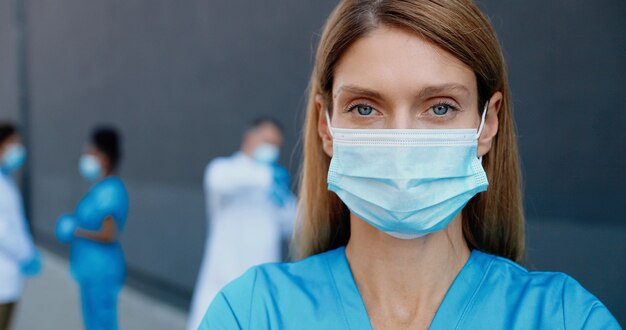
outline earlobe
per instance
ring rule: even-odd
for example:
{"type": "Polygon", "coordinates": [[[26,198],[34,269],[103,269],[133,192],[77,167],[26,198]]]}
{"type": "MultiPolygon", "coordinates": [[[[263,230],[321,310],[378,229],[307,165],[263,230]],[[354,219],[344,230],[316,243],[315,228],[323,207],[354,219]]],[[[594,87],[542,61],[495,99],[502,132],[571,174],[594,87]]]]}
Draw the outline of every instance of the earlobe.
{"type": "Polygon", "coordinates": [[[315,98],[315,104],[318,117],[318,134],[321,139],[323,148],[325,153],[331,158],[333,154],[333,143],[332,136],[330,132],[329,123],[327,122],[326,109],[325,103],[323,97],[318,94],[315,98]]]}
{"type": "Polygon", "coordinates": [[[498,91],[499,92],[494,93],[490,99],[485,120],[484,126],[478,142],[478,157],[481,157],[488,153],[491,149],[494,139],[497,134],[499,126],[499,122],[498,115],[502,105],[503,101],[503,97],[502,93],[498,91]]]}

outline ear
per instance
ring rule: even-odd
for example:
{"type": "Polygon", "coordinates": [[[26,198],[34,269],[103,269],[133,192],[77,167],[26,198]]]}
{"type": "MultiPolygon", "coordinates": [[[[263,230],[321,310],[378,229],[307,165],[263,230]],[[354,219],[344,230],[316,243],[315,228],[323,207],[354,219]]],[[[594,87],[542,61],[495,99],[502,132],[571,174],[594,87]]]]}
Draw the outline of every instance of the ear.
{"type": "Polygon", "coordinates": [[[483,129],[479,138],[478,145],[478,157],[482,157],[490,151],[492,146],[493,140],[497,134],[499,125],[498,114],[502,105],[503,99],[502,93],[498,91],[499,92],[494,93],[490,99],[483,129]]]}
{"type": "Polygon", "coordinates": [[[315,97],[315,105],[318,117],[318,134],[321,138],[324,152],[331,158],[333,154],[333,143],[332,136],[330,132],[329,125],[326,114],[327,108],[325,104],[324,99],[321,95],[317,94],[315,97]]]}

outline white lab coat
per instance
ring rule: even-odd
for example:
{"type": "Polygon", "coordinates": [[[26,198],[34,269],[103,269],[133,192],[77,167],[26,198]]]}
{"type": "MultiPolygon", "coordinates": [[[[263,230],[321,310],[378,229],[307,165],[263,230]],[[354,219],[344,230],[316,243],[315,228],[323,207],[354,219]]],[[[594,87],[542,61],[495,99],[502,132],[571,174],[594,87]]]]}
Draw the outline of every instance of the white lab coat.
{"type": "Polygon", "coordinates": [[[269,195],[273,174],[271,167],[260,163],[239,151],[231,157],[214,159],[207,167],[204,180],[208,217],[209,229],[205,246],[204,256],[194,292],[188,324],[188,329],[197,329],[210,303],[222,287],[242,274],[250,267],[264,263],[281,261],[281,237],[291,234],[296,212],[296,199],[292,195],[283,207],[278,207],[270,200],[269,195]]]}
{"type": "Polygon", "coordinates": [[[28,227],[25,217],[22,199],[18,189],[10,176],[0,171],[0,303],[9,303],[18,301],[22,294],[24,285],[24,277],[21,271],[21,265],[29,261],[34,257],[35,249],[28,227]]]}

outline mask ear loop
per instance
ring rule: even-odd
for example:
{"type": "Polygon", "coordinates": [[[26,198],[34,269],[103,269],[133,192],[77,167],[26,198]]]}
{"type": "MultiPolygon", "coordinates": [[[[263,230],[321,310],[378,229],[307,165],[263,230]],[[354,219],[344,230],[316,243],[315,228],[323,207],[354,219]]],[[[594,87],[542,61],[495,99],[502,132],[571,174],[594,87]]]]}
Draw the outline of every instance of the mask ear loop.
{"type": "MultiPolygon", "coordinates": [[[[476,141],[477,139],[477,142],[480,137],[483,130],[486,116],[488,109],[489,102],[488,100],[485,104],[481,118],[480,127],[479,125],[478,131],[476,135],[476,141]]],[[[482,164],[482,156],[481,157],[480,155],[479,160],[482,164]]]]}
{"type": "Polygon", "coordinates": [[[327,122],[327,126],[331,137],[335,137],[333,135],[332,125],[331,127],[331,121],[328,110],[325,110],[325,114],[327,122]]]}
{"type": "Polygon", "coordinates": [[[483,112],[481,118],[481,120],[476,137],[476,139],[479,139],[480,136],[484,127],[485,120],[488,109],[489,101],[487,101],[484,107],[483,112]]]}

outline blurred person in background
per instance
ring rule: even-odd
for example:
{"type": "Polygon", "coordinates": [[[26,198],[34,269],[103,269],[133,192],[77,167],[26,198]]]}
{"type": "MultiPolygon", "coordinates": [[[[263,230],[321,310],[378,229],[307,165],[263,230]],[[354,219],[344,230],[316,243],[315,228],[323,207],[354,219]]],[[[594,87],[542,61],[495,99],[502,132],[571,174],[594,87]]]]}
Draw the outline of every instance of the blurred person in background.
{"type": "Polygon", "coordinates": [[[472,0],[429,1],[425,0],[342,0],[329,17],[321,37],[311,79],[303,145],[304,155],[296,241],[303,261],[258,265],[222,289],[209,308],[200,329],[607,329],[621,328],[606,307],[572,278],[562,273],[530,272],[518,264],[524,253],[524,222],[517,143],[505,63],[498,39],[487,17],[472,0]]]}
{"type": "Polygon", "coordinates": [[[4,330],[9,328],[12,314],[16,304],[22,295],[24,287],[24,277],[36,275],[41,269],[40,257],[30,234],[23,207],[23,203],[19,190],[11,176],[11,174],[20,169],[26,161],[26,151],[21,142],[21,138],[14,124],[7,122],[0,122],[0,330],[4,330]]]}
{"type": "Polygon", "coordinates": [[[290,235],[296,212],[296,200],[290,190],[289,176],[286,169],[278,164],[279,151],[283,141],[282,127],[276,120],[269,118],[260,118],[253,121],[244,136],[240,151],[229,157],[220,157],[210,162],[205,172],[204,185],[207,205],[209,233],[205,247],[204,256],[194,292],[188,324],[188,329],[197,329],[211,301],[223,286],[254,265],[281,261],[281,239],[290,235]]]}
{"type": "Polygon", "coordinates": [[[86,195],[81,199],[73,213],[61,216],[57,222],[56,233],[58,240],[71,245],[70,267],[72,275],[79,284],[84,325],[86,330],[101,329],[118,329],[117,318],[117,297],[123,285],[126,273],[126,267],[122,249],[119,242],[119,238],[125,226],[129,205],[128,194],[124,184],[116,174],[121,158],[121,144],[120,137],[116,129],[109,127],[99,127],[94,130],[79,162],[79,171],[84,179],[94,184],[86,195]]]}

